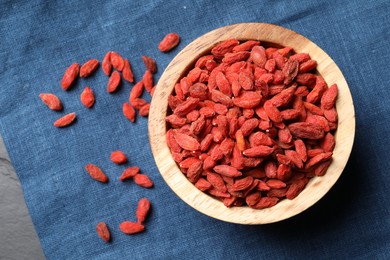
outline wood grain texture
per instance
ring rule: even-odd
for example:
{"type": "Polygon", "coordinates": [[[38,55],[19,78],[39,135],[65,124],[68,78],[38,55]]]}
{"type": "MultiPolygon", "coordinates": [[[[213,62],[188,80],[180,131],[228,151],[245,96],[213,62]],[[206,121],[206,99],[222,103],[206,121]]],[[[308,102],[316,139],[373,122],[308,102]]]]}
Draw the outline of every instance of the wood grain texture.
{"type": "Polygon", "coordinates": [[[200,37],[184,48],[170,63],[159,80],[152,102],[149,117],[149,132],[150,142],[154,158],[162,176],[171,189],[183,200],[193,208],[211,217],[229,222],[243,224],[263,224],[275,222],[294,216],[311,206],[324,196],[335,183],[340,176],[348,160],[352,148],[355,131],[355,118],[353,102],[347,83],[340,70],[333,60],[319,47],[303,36],[290,30],[275,25],[259,23],[242,23],[219,28],[200,37]],[[165,118],[167,111],[168,103],[167,99],[177,81],[195,60],[207,52],[217,43],[230,38],[241,40],[253,39],[285,46],[292,46],[296,52],[305,52],[310,54],[312,58],[318,62],[317,70],[324,78],[329,85],[337,83],[339,90],[339,94],[336,105],[339,116],[338,129],[335,135],[336,143],[332,163],[325,176],[312,178],[302,193],[293,200],[283,200],[274,207],[260,210],[252,209],[248,207],[239,207],[227,208],[219,201],[198,190],[181,172],[172,158],[166,142],[166,127],[165,118]]]}

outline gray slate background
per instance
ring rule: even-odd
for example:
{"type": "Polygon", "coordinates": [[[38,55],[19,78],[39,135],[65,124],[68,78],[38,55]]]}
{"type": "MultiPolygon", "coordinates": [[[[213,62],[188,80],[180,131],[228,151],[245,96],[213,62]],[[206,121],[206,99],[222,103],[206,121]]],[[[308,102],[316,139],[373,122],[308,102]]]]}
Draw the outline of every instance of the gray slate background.
{"type": "Polygon", "coordinates": [[[29,214],[25,204],[20,184],[9,158],[2,139],[0,135],[0,260],[14,260],[29,259],[36,260],[45,259],[29,214]]]}

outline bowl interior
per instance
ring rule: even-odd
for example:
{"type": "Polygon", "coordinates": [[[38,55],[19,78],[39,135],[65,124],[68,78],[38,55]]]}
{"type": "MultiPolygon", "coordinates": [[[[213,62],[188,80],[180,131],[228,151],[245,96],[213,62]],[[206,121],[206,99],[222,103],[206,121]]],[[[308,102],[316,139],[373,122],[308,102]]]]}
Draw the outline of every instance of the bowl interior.
{"type": "Polygon", "coordinates": [[[212,31],[198,38],[188,45],[173,59],[164,72],[159,81],[152,100],[149,116],[149,137],[153,155],[160,173],[170,188],[183,200],[189,205],[199,211],[211,217],[229,222],[243,224],[262,224],[276,222],[298,214],[311,206],[324,196],[339,178],[348,160],[353,144],[355,129],[355,116],[352,98],[346,81],[337,65],[321,48],[303,36],[297,33],[279,26],[261,23],[243,23],[223,27],[212,31]],[[338,112],[338,127],[335,134],[336,144],[333,154],[333,160],[326,174],[321,177],[313,177],[302,192],[293,200],[283,200],[273,207],[259,210],[246,207],[236,207],[228,208],[224,206],[222,202],[198,190],[182,173],[173,159],[166,143],[166,134],[167,128],[165,120],[168,110],[168,96],[172,93],[175,83],[191,68],[199,57],[209,52],[211,48],[219,42],[233,38],[241,41],[250,39],[261,41],[263,45],[278,47],[289,46],[293,48],[295,52],[305,52],[310,54],[312,58],[317,61],[317,72],[324,78],[328,85],[337,83],[339,91],[336,107],[338,112]]]}

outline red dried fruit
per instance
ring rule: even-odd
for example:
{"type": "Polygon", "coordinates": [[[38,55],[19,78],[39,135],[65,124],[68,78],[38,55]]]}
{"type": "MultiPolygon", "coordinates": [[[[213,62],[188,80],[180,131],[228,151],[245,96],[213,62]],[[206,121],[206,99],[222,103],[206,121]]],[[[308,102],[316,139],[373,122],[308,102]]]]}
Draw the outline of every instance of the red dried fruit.
{"type": "Polygon", "coordinates": [[[335,102],[337,98],[338,93],[338,89],[337,84],[333,84],[325,91],[321,99],[321,107],[326,110],[328,110],[332,108],[335,104],[335,102]]]}
{"type": "Polygon", "coordinates": [[[95,97],[93,92],[91,88],[87,86],[83,91],[80,96],[80,99],[82,103],[85,107],[90,108],[94,105],[95,101],[95,97]]]}
{"type": "Polygon", "coordinates": [[[327,110],[325,109],[323,110],[325,118],[330,122],[335,123],[338,121],[338,117],[337,110],[336,111],[335,107],[330,108],[332,109],[327,110]]]}
{"type": "Polygon", "coordinates": [[[199,160],[191,165],[190,166],[187,171],[187,177],[190,182],[195,183],[201,176],[203,169],[203,162],[199,160]]]}
{"type": "Polygon", "coordinates": [[[54,122],[54,126],[57,127],[65,127],[71,124],[76,118],[76,113],[72,112],[74,113],[70,113],[60,118],[54,122]]]}
{"type": "Polygon", "coordinates": [[[93,179],[100,182],[104,183],[108,182],[108,178],[104,172],[97,166],[93,164],[87,164],[85,167],[85,169],[91,177],[93,179]]]}
{"type": "Polygon", "coordinates": [[[243,91],[240,96],[234,98],[233,100],[233,104],[239,107],[244,108],[254,108],[258,105],[259,105],[262,99],[262,97],[258,92],[254,91],[243,91]]]}
{"type": "Polygon", "coordinates": [[[137,82],[132,88],[130,92],[130,94],[129,101],[131,102],[138,98],[142,95],[144,87],[142,79],[141,81],[137,82]]]}
{"type": "Polygon", "coordinates": [[[114,69],[119,70],[117,71],[122,71],[124,67],[124,59],[116,52],[112,51],[110,55],[110,61],[114,69]]]}
{"type": "Polygon", "coordinates": [[[194,138],[188,135],[180,133],[176,133],[174,136],[174,137],[176,141],[183,149],[191,151],[195,151],[200,149],[200,143],[194,138]]]}
{"type": "Polygon", "coordinates": [[[277,189],[284,188],[286,187],[286,183],[285,183],[282,181],[275,179],[268,179],[270,180],[266,181],[267,186],[273,189],[277,189]]]}
{"type": "Polygon", "coordinates": [[[138,185],[145,188],[149,188],[153,187],[154,184],[153,183],[148,176],[147,176],[143,174],[139,173],[134,176],[133,177],[134,182],[138,185]]]}
{"type": "Polygon", "coordinates": [[[120,83],[121,79],[121,77],[118,71],[114,71],[111,75],[108,81],[107,87],[107,91],[110,93],[114,92],[118,87],[120,83]]]}
{"type": "Polygon", "coordinates": [[[139,167],[128,167],[130,168],[126,168],[123,172],[119,179],[121,181],[122,181],[132,178],[140,172],[140,171],[139,167]]]}
{"type": "Polygon", "coordinates": [[[84,77],[84,78],[89,76],[98,68],[99,64],[99,60],[95,59],[90,59],[81,66],[80,71],[79,73],[80,77],[84,77]]]}
{"type": "Polygon", "coordinates": [[[135,82],[134,81],[134,77],[132,69],[130,63],[127,59],[124,59],[124,64],[122,72],[122,75],[125,80],[131,83],[135,82]]]}
{"type": "Polygon", "coordinates": [[[279,110],[273,104],[270,100],[266,100],[264,104],[264,109],[267,115],[270,119],[276,123],[281,123],[283,119],[281,114],[279,110]]]}
{"type": "Polygon", "coordinates": [[[299,66],[299,62],[294,59],[289,59],[285,64],[282,70],[282,71],[284,75],[284,84],[287,85],[291,83],[295,78],[298,74],[299,66]]]}
{"type": "Polygon", "coordinates": [[[326,152],[333,152],[335,145],[336,142],[334,137],[331,133],[327,133],[324,137],[322,142],[321,145],[321,146],[325,153],[326,152]]]}
{"type": "Polygon", "coordinates": [[[251,134],[253,130],[255,130],[259,124],[258,119],[254,118],[250,118],[252,119],[247,119],[242,125],[240,129],[241,129],[243,136],[247,136],[251,134]]]}
{"type": "Polygon", "coordinates": [[[136,114],[135,110],[132,105],[128,103],[124,103],[122,109],[122,113],[123,111],[124,116],[132,122],[136,121],[135,120],[136,114]]]}
{"type": "Polygon", "coordinates": [[[111,237],[110,232],[105,222],[99,222],[96,227],[96,231],[98,235],[104,242],[108,243],[110,241],[111,237]]]}
{"type": "Polygon", "coordinates": [[[323,152],[325,153],[321,153],[315,156],[308,161],[305,166],[307,168],[309,168],[317,164],[325,161],[330,159],[332,155],[332,152],[323,152]]]}
{"type": "Polygon", "coordinates": [[[300,73],[302,74],[298,74],[296,78],[296,82],[300,85],[304,85],[310,88],[314,88],[313,87],[316,83],[317,78],[315,77],[317,76],[311,73],[300,73]]]}
{"type": "Polygon", "coordinates": [[[252,185],[253,181],[253,177],[249,176],[242,178],[235,181],[231,188],[234,191],[240,191],[244,190],[248,188],[252,185]]]}
{"type": "Polygon", "coordinates": [[[227,106],[231,106],[232,104],[232,99],[230,97],[215,89],[214,88],[211,92],[211,99],[215,102],[217,102],[227,106]]]}
{"type": "Polygon", "coordinates": [[[208,182],[216,189],[222,192],[226,192],[227,190],[227,188],[223,179],[221,176],[221,175],[211,172],[207,172],[207,173],[206,177],[208,182]]]}
{"type": "Polygon", "coordinates": [[[195,157],[189,157],[185,159],[179,163],[179,166],[182,168],[188,169],[191,165],[200,161],[200,159],[195,157]]]}
{"type": "Polygon", "coordinates": [[[140,109],[144,106],[148,104],[149,103],[145,100],[141,98],[137,98],[131,101],[130,102],[131,105],[136,109],[140,109]]]}
{"type": "Polygon", "coordinates": [[[202,69],[207,66],[206,65],[206,64],[214,59],[214,56],[212,55],[207,55],[200,57],[197,61],[195,65],[195,67],[197,67],[201,69],[202,69]]]}
{"type": "Polygon", "coordinates": [[[285,109],[287,110],[283,110],[280,112],[282,117],[283,121],[293,120],[297,119],[300,115],[300,112],[298,110],[294,109],[285,109]]]}
{"type": "Polygon", "coordinates": [[[337,129],[337,112],[334,106],[338,90],[335,85],[328,89],[325,80],[314,71],[317,64],[308,54],[294,54],[291,47],[277,48],[265,48],[255,41],[240,42],[235,39],[229,39],[216,45],[209,54],[200,57],[193,68],[174,86],[173,94],[168,97],[168,106],[174,112],[165,118],[168,124],[167,141],[173,157],[182,171],[197,188],[219,199],[228,207],[246,205],[252,208],[259,209],[273,206],[281,199],[293,199],[301,192],[311,177],[324,175],[329,165],[335,143],[334,137],[330,131],[337,129]]]}
{"type": "Polygon", "coordinates": [[[138,205],[136,212],[136,216],[138,221],[138,223],[140,223],[144,222],[149,212],[151,204],[149,200],[147,198],[143,198],[139,200],[138,205]]]}
{"type": "Polygon", "coordinates": [[[249,207],[251,207],[258,203],[261,197],[261,192],[256,191],[256,192],[251,193],[247,195],[245,199],[246,203],[249,207]]]}
{"type": "Polygon", "coordinates": [[[224,176],[231,177],[239,177],[243,174],[234,167],[227,165],[218,165],[213,168],[214,171],[224,176]]]}
{"type": "Polygon", "coordinates": [[[250,52],[246,51],[241,51],[239,52],[235,52],[231,53],[231,52],[225,54],[223,59],[222,60],[223,63],[230,64],[241,61],[245,61],[249,58],[250,54],[250,52]]]}
{"type": "Polygon", "coordinates": [[[153,74],[157,72],[157,68],[156,61],[152,58],[148,56],[142,56],[142,59],[145,65],[146,69],[150,71],[153,74]]]}
{"type": "Polygon", "coordinates": [[[194,98],[198,98],[201,100],[205,100],[208,98],[209,94],[207,86],[204,84],[199,82],[194,84],[189,88],[189,95],[194,98]]]}
{"type": "Polygon", "coordinates": [[[299,155],[296,151],[292,150],[285,150],[285,154],[288,159],[298,168],[303,168],[303,162],[299,155]]]}
{"type": "Polygon", "coordinates": [[[41,93],[39,96],[42,101],[49,107],[49,109],[57,111],[62,110],[63,107],[61,102],[59,98],[55,95],[50,93],[41,93]]]}
{"type": "Polygon", "coordinates": [[[307,61],[311,59],[310,55],[306,53],[298,53],[296,54],[295,54],[291,56],[290,55],[290,59],[292,59],[296,60],[300,63],[306,62],[307,61]]]}
{"type": "Polygon", "coordinates": [[[255,63],[258,67],[263,68],[264,68],[265,64],[267,60],[267,58],[265,50],[263,46],[254,46],[251,51],[250,57],[254,64],[255,63]]]}
{"type": "Polygon", "coordinates": [[[149,92],[150,92],[154,85],[153,77],[152,73],[148,70],[146,70],[143,76],[143,79],[142,79],[145,89],[149,92]]]}
{"type": "Polygon", "coordinates": [[[225,76],[222,72],[218,72],[216,75],[216,84],[219,90],[224,94],[230,97],[232,94],[232,92],[231,87],[229,82],[225,76]]]}
{"type": "Polygon", "coordinates": [[[285,89],[284,89],[279,93],[270,99],[270,100],[274,106],[279,107],[287,105],[290,101],[291,101],[296,89],[296,86],[292,86],[285,89]]]}
{"type": "Polygon", "coordinates": [[[279,198],[275,197],[263,197],[254,205],[252,205],[252,208],[259,209],[268,208],[273,206],[276,205],[279,200],[279,198]]]}
{"type": "Polygon", "coordinates": [[[78,63],[74,63],[68,67],[65,72],[62,79],[61,84],[63,90],[68,90],[75,80],[76,80],[79,73],[79,70],[80,66],[78,63]]]}
{"type": "Polygon", "coordinates": [[[318,164],[315,168],[314,170],[314,174],[317,176],[323,176],[325,174],[331,163],[331,160],[329,160],[318,164]]]}
{"type": "Polygon", "coordinates": [[[222,59],[226,53],[231,52],[235,46],[239,45],[239,41],[235,39],[229,39],[219,43],[211,49],[211,53],[213,54],[216,59],[222,59]]]}
{"type": "Polygon", "coordinates": [[[197,182],[195,184],[195,188],[196,186],[199,190],[204,191],[205,191],[211,188],[212,186],[208,181],[203,178],[199,178],[197,182]]]}
{"type": "Polygon", "coordinates": [[[109,53],[108,51],[103,59],[102,64],[102,69],[104,73],[108,76],[110,76],[112,68],[111,59],[111,53],[109,50],[109,53]]]}
{"type": "Polygon", "coordinates": [[[111,161],[117,164],[122,164],[127,162],[127,157],[122,151],[118,150],[113,152],[112,151],[110,158],[111,161]]]}
{"type": "Polygon", "coordinates": [[[265,157],[271,154],[274,150],[274,148],[272,147],[261,145],[253,147],[252,147],[243,151],[243,154],[248,157],[265,157]]]}
{"type": "Polygon", "coordinates": [[[142,106],[139,110],[139,112],[140,116],[147,117],[149,115],[150,105],[151,104],[146,104],[142,106]]]}
{"type": "Polygon", "coordinates": [[[213,136],[210,132],[209,134],[207,134],[201,142],[200,145],[200,149],[202,152],[207,151],[213,141],[213,136]]]}
{"type": "Polygon", "coordinates": [[[320,139],[324,137],[324,130],[322,127],[312,123],[306,122],[299,122],[288,125],[288,127],[292,135],[298,138],[315,139],[320,139]]]}
{"type": "Polygon", "coordinates": [[[286,194],[286,198],[291,200],[298,196],[299,194],[304,188],[306,184],[306,181],[302,179],[301,179],[292,183],[288,188],[286,194]]]}
{"type": "Polygon", "coordinates": [[[145,228],[144,225],[141,224],[137,222],[136,222],[125,221],[121,223],[119,227],[122,232],[129,235],[138,233],[143,232],[145,228]]]}
{"type": "Polygon", "coordinates": [[[232,49],[233,52],[246,51],[250,51],[254,46],[259,45],[260,45],[260,41],[250,40],[248,40],[236,46],[232,49]]]}
{"type": "Polygon", "coordinates": [[[316,115],[321,115],[322,117],[323,113],[323,110],[314,104],[307,102],[303,102],[305,109],[309,112],[316,115]]]}
{"type": "Polygon", "coordinates": [[[314,60],[309,60],[304,62],[299,65],[299,73],[305,73],[310,71],[316,68],[317,66],[317,62],[314,60]]]}
{"type": "Polygon", "coordinates": [[[307,158],[307,151],[305,143],[300,139],[298,139],[294,141],[295,149],[300,158],[303,162],[306,162],[307,158]]]}
{"type": "Polygon", "coordinates": [[[199,99],[197,98],[188,97],[187,100],[180,104],[175,108],[173,112],[177,115],[180,116],[184,116],[193,110],[197,107],[199,103],[199,99]]]}
{"type": "Polygon", "coordinates": [[[180,41],[180,36],[176,33],[168,33],[159,44],[158,47],[160,51],[164,52],[168,52],[178,45],[180,41]]]}

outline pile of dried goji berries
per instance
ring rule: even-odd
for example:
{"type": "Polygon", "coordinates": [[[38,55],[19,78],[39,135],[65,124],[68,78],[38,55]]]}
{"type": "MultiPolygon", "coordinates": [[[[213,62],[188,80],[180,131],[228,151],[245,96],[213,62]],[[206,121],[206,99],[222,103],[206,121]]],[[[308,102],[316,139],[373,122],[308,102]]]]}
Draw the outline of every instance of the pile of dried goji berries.
{"type": "MultiPolygon", "coordinates": [[[[153,76],[157,71],[156,61],[152,58],[148,56],[142,56],[142,60],[146,68],[144,73],[142,79],[135,83],[130,90],[129,101],[123,104],[122,109],[124,116],[133,123],[135,121],[137,109],[140,116],[148,117],[150,105],[146,100],[141,98],[145,88],[152,96],[155,88],[153,76]]],[[[110,50],[103,59],[101,64],[103,72],[108,76],[107,89],[107,93],[112,93],[117,90],[121,82],[122,78],[130,83],[134,83],[134,75],[129,61],[116,52],[110,50]]],[[[66,91],[72,86],[78,77],[85,78],[90,77],[98,68],[100,64],[99,60],[95,59],[90,59],[81,66],[77,63],[74,63],[65,70],[61,83],[62,89],[66,91]]],[[[147,217],[151,204],[148,199],[142,198],[138,203],[136,214],[137,222],[125,221],[120,224],[119,229],[126,234],[135,234],[144,231],[145,227],[143,223],[147,217]]],[[[137,166],[133,166],[125,169],[119,179],[121,181],[126,181],[130,179],[143,188],[150,188],[154,185],[147,175],[143,174],[137,166]]],[[[61,101],[54,93],[41,93],[39,96],[44,104],[50,109],[56,111],[63,111],[63,106],[61,101]]],[[[162,52],[168,52],[178,45],[180,41],[179,35],[175,33],[168,33],[158,45],[158,49],[162,52]]],[[[108,177],[101,168],[94,164],[89,163],[84,166],[86,171],[92,179],[104,183],[108,183],[108,177]]],[[[86,86],[80,95],[81,104],[88,108],[92,108],[95,102],[95,96],[91,87],[86,86]]],[[[71,112],[61,117],[53,123],[55,127],[66,127],[71,125],[76,118],[76,112],[71,112]]],[[[99,222],[96,227],[96,232],[103,241],[108,242],[112,239],[109,228],[105,222],[99,222]]],[[[109,160],[116,164],[122,164],[128,161],[127,156],[121,151],[113,151],[109,160]]]]}
{"type": "Polygon", "coordinates": [[[251,40],[240,42],[235,39],[229,39],[218,44],[211,49],[211,53],[199,58],[192,69],[174,86],[174,90],[168,101],[170,112],[166,117],[169,128],[167,132],[167,142],[173,157],[181,170],[197,188],[221,200],[227,207],[247,205],[252,208],[259,209],[273,206],[284,198],[293,199],[301,192],[312,177],[324,175],[330,164],[335,143],[334,132],[337,127],[337,113],[335,106],[338,91],[336,83],[329,87],[321,75],[316,74],[317,62],[306,53],[295,53],[291,47],[277,48],[251,40]]]}

